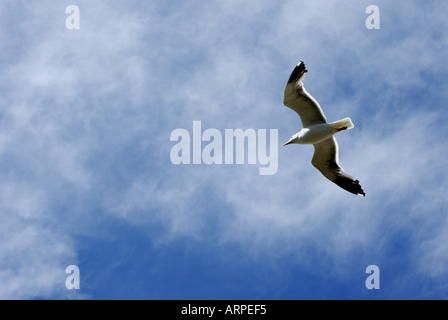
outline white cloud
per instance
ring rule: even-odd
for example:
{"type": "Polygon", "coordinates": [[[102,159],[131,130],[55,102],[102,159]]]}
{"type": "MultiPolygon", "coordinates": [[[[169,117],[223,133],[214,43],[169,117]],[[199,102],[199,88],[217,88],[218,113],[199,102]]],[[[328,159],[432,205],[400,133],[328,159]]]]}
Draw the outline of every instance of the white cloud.
{"type": "Polygon", "coordinates": [[[69,293],[65,286],[65,269],[67,265],[78,263],[72,240],[63,232],[63,228],[57,228],[57,224],[48,221],[53,218],[51,212],[48,212],[48,200],[44,192],[36,190],[24,183],[19,183],[12,181],[4,181],[0,190],[0,206],[2,222],[0,229],[1,239],[0,262],[0,299],[23,299],[53,296],[54,297],[65,298],[69,297],[76,298],[83,297],[78,293],[69,293]]]}
{"type": "MultiPolygon", "coordinates": [[[[160,4],[132,2],[135,7],[112,1],[80,2],[81,30],[65,30],[65,7],[47,1],[27,6],[20,16],[28,18],[9,33],[2,28],[0,35],[2,43],[12,43],[11,38],[21,36],[24,42],[8,46],[8,57],[12,62],[1,76],[0,161],[3,184],[0,190],[2,213],[0,296],[6,298],[52,297],[59,294],[60,276],[65,282],[65,267],[77,259],[74,240],[79,233],[92,237],[95,222],[86,218],[93,206],[101,206],[109,213],[131,224],[164,226],[158,241],[167,242],[180,236],[219,245],[236,244],[254,258],[265,257],[273,259],[292,252],[297,255],[297,263],[319,274],[330,272],[342,277],[349,273],[355,252],[380,251],[388,245],[390,231],[422,227],[413,234],[412,250],[426,252],[424,260],[415,254],[412,259],[422,274],[443,278],[446,264],[443,232],[448,225],[442,209],[445,205],[446,175],[443,169],[445,130],[438,126],[446,84],[435,83],[438,74],[448,72],[442,63],[447,51],[444,35],[422,47],[421,41],[436,33],[434,25],[423,23],[432,16],[438,29],[447,27],[443,17],[434,14],[435,6],[430,6],[426,15],[412,9],[417,3],[402,8],[399,4],[378,3],[384,17],[381,30],[368,31],[364,26],[366,5],[344,6],[329,1],[316,3],[291,1],[282,4],[233,1],[220,4],[196,2],[193,7],[163,8],[160,4]],[[304,60],[310,70],[304,86],[321,102],[329,121],[351,116],[356,128],[337,135],[341,151],[341,163],[348,173],[359,179],[367,195],[365,200],[350,194],[327,181],[310,164],[313,148],[304,146],[279,147],[279,173],[269,177],[258,176],[258,166],[174,166],[169,159],[169,133],[180,126],[191,131],[192,120],[201,120],[204,128],[279,129],[279,140],[286,139],[301,128],[296,115],[281,104],[283,87],[293,67],[300,60],[304,60]],[[387,18],[392,15],[412,29],[411,20],[419,26],[415,31],[402,30],[402,38],[389,30],[398,23],[387,18]],[[62,197],[66,206],[75,206],[77,214],[68,218],[59,210],[62,197]],[[440,225],[434,234],[433,216],[439,217],[440,225]],[[414,91],[426,96],[411,97],[414,91]],[[325,262],[316,269],[319,259],[325,262]]],[[[2,2],[7,11],[22,10],[9,2],[2,2]]]]}

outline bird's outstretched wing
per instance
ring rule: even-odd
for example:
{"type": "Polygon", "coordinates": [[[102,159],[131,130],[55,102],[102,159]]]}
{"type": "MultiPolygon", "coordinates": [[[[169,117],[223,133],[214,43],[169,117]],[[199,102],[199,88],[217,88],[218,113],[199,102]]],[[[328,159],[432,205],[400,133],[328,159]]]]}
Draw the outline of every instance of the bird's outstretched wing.
{"type": "Polygon", "coordinates": [[[302,60],[295,68],[292,73],[284,90],[284,99],[283,101],[284,105],[292,109],[300,116],[303,127],[308,127],[313,125],[327,122],[323,112],[319,104],[305,89],[302,82],[306,75],[307,71],[304,63],[302,60]]]}
{"type": "Polygon", "coordinates": [[[339,166],[338,151],[338,145],[336,140],[333,136],[314,145],[315,149],[314,155],[312,159],[312,165],[316,168],[328,179],[347,191],[362,196],[366,196],[359,183],[360,182],[344,172],[344,170],[339,166]]]}

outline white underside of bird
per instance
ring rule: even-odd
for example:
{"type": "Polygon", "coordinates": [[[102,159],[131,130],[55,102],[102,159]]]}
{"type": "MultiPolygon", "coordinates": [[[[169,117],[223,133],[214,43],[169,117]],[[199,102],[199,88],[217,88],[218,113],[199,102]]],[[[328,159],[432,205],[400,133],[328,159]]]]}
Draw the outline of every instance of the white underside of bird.
{"type": "Polygon", "coordinates": [[[359,184],[359,182],[346,173],[339,165],[337,140],[333,137],[335,133],[353,128],[354,126],[350,118],[345,118],[336,122],[328,123],[319,104],[305,89],[303,85],[303,81],[307,72],[304,62],[300,62],[293,71],[284,90],[284,105],[295,111],[300,117],[302,121],[302,130],[293,136],[284,146],[290,144],[313,144],[315,148],[315,152],[312,161],[312,165],[316,168],[328,179],[347,191],[362,196],[366,195],[359,184]]]}

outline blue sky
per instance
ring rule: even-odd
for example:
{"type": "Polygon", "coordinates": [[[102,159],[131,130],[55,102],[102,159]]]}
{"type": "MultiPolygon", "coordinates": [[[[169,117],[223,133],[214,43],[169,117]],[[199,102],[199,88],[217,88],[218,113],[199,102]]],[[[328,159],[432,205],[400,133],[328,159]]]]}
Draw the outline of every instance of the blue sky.
{"type": "Polygon", "coordinates": [[[446,299],[448,290],[447,142],[446,113],[448,64],[447,1],[281,1],[138,1],[25,1],[1,0],[0,10],[0,202],[0,299],[446,299]],[[312,146],[280,146],[302,127],[296,114],[282,105],[283,90],[292,69],[302,59],[309,69],[304,87],[320,102],[329,121],[350,117],[356,128],[337,135],[341,166],[360,181],[367,197],[356,197],[326,180],[310,163],[313,152],[312,146]],[[170,162],[171,132],[181,127],[192,133],[193,121],[201,121],[203,129],[278,129],[278,173],[270,176],[259,176],[259,165],[175,165],[170,162]],[[381,25],[378,31],[365,28],[366,8],[373,3],[380,8],[381,25]],[[77,264],[81,273],[81,290],[67,290],[65,268],[77,264]],[[376,264],[381,272],[381,290],[367,290],[365,268],[376,264]],[[65,8],[76,4],[80,10],[80,30],[67,30],[65,8]]]}

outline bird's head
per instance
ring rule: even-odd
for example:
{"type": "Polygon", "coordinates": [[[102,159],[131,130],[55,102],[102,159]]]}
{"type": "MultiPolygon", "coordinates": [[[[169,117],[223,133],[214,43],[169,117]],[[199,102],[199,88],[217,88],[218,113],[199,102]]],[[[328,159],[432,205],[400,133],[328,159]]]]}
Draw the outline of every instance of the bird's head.
{"type": "Polygon", "coordinates": [[[282,145],[285,146],[286,146],[286,145],[295,143],[297,144],[301,143],[299,141],[299,136],[300,135],[296,134],[292,136],[289,141],[282,145]]]}

